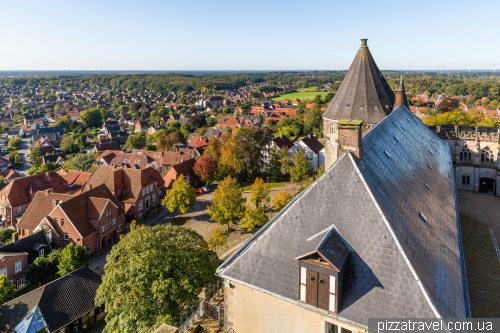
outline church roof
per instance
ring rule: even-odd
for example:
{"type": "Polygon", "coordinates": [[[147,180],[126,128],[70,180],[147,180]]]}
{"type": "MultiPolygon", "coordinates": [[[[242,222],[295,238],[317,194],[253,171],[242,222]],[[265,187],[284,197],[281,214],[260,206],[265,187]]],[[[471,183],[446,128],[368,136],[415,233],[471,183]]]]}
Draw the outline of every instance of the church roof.
{"type": "Polygon", "coordinates": [[[360,48],[343,81],[334,97],[323,114],[323,118],[334,120],[346,119],[351,120],[361,120],[368,124],[376,124],[383,120],[393,109],[395,98],[394,94],[378,68],[367,46],[366,39],[362,39],[360,48]]]}
{"type": "MultiPolygon", "coordinates": [[[[338,237],[351,248],[350,258],[354,273],[347,282],[346,292],[342,293],[338,316],[366,327],[369,318],[429,318],[442,317],[447,318],[470,317],[465,269],[462,249],[451,152],[448,144],[440,139],[405,107],[399,107],[363,137],[363,159],[359,163],[349,151],[345,153],[317,180],[297,197],[218,268],[218,274],[222,277],[298,305],[299,285],[299,262],[295,259],[313,249],[325,252],[325,246],[333,251],[340,264],[347,252],[341,243],[339,250],[326,243],[319,247],[317,234],[333,226],[338,237]]],[[[327,315],[322,309],[306,306],[311,310],[327,315]]]]}

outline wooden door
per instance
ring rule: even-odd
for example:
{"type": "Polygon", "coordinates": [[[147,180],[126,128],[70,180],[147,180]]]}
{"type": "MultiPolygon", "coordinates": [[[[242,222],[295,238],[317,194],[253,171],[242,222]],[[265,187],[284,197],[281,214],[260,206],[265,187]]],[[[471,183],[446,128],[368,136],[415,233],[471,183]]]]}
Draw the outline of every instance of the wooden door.
{"type": "Polygon", "coordinates": [[[307,271],[307,275],[306,290],[307,288],[306,297],[306,303],[317,307],[318,297],[318,272],[315,272],[308,269],[307,271]]]}
{"type": "Polygon", "coordinates": [[[325,274],[319,273],[318,288],[318,308],[320,308],[328,311],[329,309],[329,275],[325,274]]]}

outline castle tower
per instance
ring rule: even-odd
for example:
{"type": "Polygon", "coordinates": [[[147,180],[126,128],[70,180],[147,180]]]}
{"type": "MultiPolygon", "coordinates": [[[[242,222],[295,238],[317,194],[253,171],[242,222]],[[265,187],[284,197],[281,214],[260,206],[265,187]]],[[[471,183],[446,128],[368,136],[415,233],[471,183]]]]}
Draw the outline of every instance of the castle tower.
{"type": "Polygon", "coordinates": [[[361,39],[361,46],[343,81],[334,97],[323,114],[323,132],[325,139],[325,167],[328,169],[338,158],[343,151],[339,144],[339,132],[337,129],[337,124],[340,120],[347,121],[361,121],[363,125],[363,134],[365,134],[388,115],[392,112],[395,102],[395,96],[377,66],[367,46],[367,39],[361,39]]]}

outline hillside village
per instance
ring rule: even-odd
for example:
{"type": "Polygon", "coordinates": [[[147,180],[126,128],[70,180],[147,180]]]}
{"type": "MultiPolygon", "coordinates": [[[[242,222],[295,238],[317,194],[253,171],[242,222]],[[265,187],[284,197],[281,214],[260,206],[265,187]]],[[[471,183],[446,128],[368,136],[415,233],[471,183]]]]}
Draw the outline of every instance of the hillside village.
{"type": "MultiPolygon", "coordinates": [[[[420,79],[381,75],[364,39],[350,70],[344,73],[295,73],[284,83],[262,81],[224,89],[208,86],[197,89],[125,89],[111,79],[84,78],[0,79],[0,238],[0,275],[5,276],[0,307],[0,331],[11,332],[22,325],[58,333],[85,330],[105,322],[110,331],[122,329],[118,317],[139,332],[193,332],[200,327],[214,327],[213,332],[319,332],[366,332],[369,317],[467,318],[480,315],[500,316],[498,299],[489,310],[479,311],[476,281],[468,279],[470,265],[461,241],[468,238],[458,212],[457,189],[498,202],[500,190],[499,81],[484,83],[486,92],[457,94],[426,87],[416,88],[420,79]],[[307,89],[316,97],[307,99],[285,98],[307,89]],[[125,318],[135,308],[140,319],[125,318]]],[[[497,241],[486,238],[491,250],[497,241]]]]}

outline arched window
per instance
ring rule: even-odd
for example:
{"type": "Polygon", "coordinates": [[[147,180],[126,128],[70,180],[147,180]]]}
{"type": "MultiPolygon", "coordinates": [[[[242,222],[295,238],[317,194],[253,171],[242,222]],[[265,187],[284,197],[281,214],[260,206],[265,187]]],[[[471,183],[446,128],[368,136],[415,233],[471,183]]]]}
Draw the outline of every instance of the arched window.
{"type": "Polygon", "coordinates": [[[489,163],[490,162],[494,162],[494,156],[493,152],[489,147],[485,147],[482,151],[481,156],[481,162],[485,162],[489,163]]]}
{"type": "Polygon", "coordinates": [[[472,161],[472,153],[470,149],[468,148],[467,144],[465,144],[462,149],[460,153],[460,161],[472,161]]]}

